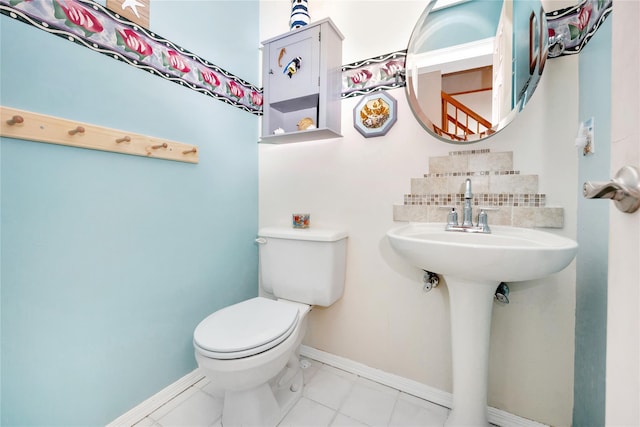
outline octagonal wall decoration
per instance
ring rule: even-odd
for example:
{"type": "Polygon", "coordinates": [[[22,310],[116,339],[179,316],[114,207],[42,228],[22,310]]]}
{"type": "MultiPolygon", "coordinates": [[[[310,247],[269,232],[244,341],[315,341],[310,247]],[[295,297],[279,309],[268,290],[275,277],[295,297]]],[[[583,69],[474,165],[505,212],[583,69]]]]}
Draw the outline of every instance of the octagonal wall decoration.
{"type": "Polygon", "coordinates": [[[397,119],[397,102],[392,96],[385,92],[378,92],[364,96],[354,109],[354,127],[365,137],[375,137],[385,135],[395,123],[397,119]]]}

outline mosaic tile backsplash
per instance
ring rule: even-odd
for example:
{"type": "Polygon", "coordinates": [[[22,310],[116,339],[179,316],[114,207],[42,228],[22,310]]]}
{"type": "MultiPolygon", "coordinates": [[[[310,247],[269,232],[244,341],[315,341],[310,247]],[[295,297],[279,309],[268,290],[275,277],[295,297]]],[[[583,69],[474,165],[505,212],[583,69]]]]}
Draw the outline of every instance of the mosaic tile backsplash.
{"type": "Polygon", "coordinates": [[[394,220],[416,222],[446,222],[448,212],[453,207],[461,211],[464,201],[464,183],[467,178],[471,178],[472,184],[475,223],[479,209],[485,209],[489,216],[489,224],[528,227],[562,228],[564,224],[564,208],[546,206],[546,195],[538,193],[538,175],[524,175],[513,168],[513,152],[492,152],[488,149],[450,152],[448,156],[433,157],[429,158],[429,172],[422,177],[411,179],[411,193],[404,195],[404,204],[394,206],[394,220]]]}

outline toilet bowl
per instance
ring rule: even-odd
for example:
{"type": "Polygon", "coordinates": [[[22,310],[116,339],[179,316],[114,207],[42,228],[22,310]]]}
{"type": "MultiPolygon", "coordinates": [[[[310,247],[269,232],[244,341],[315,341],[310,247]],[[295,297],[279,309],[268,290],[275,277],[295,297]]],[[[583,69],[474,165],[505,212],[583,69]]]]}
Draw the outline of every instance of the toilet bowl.
{"type": "Polygon", "coordinates": [[[222,422],[224,426],[261,426],[276,425],[301,396],[302,388],[302,373],[299,366],[299,347],[306,330],[306,315],[311,310],[309,305],[283,300],[274,300],[258,297],[222,309],[205,318],[194,331],[195,357],[199,367],[217,388],[224,391],[224,402],[222,422]]]}
{"type": "Polygon", "coordinates": [[[195,329],[193,339],[195,357],[199,367],[217,389],[224,392],[222,426],[276,426],[302,395],[303,377],[299,362],[299,348],[306,331],[307,315],[313,305],[330,306],[343,295],[346,264],[346,247],[347,233],[343,231],[316,229],[297,229],[273,227],[259,230],[260,280],[262,288],[275,298],[256,297],[224,308],[206,317],[195,329]]]}

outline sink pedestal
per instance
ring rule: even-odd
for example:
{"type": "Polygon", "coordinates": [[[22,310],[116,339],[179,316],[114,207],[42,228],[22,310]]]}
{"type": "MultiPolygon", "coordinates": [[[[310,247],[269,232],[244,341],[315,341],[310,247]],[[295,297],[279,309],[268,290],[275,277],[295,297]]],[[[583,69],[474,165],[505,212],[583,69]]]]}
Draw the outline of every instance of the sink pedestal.
{"type": "Polygon", "coordinates": [[[490,333],[494,293],[500,282],[471,280],[456,278],[449,275],[443,275],[449,291],[451,320],[453,387],[453,403],[452,410],[444,426],[488,426],[487,397],[490,333]]]}

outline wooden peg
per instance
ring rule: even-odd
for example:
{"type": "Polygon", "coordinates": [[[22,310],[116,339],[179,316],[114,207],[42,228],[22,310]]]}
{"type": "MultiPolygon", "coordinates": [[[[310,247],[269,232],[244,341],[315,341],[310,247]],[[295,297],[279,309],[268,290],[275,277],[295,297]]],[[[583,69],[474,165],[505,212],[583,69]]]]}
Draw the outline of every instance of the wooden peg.
{"type": "Polygon", "coordinates": [[[197,153],[197,148],[195,147],[191,148],[190,150],[186,150],[182,152],[182,153],[186,155],[186,154],[193,153],[197,153]]]}
{"type": "Polygon", "coordinates": [[[74,135],[77,133],[84,133],[85,131],[84,127],[80,126],[75,127],[77,128],[68,131],[69,135],[74,135]]]}
{"type": "Polygon", "coordinates": [[[18,115],[14,115],[11,119],[7,120],[7,124],[10,125],[19,124],[24,122],[24,120],[22,116],[18,115]]]}
{"type": "Polygon", "coordinates": [[[129,136],[126,136],[116,139],[116,143],[129,142],[131,141],[131,138],[129,136]]]}
{"type": "Polygon", "coordinates": [[[160,144],[151,146],[152,149],[167,148],[168,146],[168,144],[167,143],[164,143],[160,144]]]}

